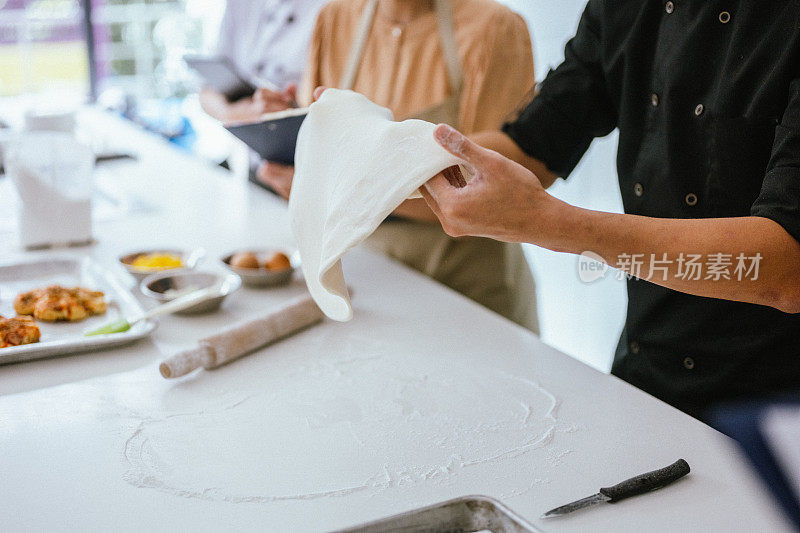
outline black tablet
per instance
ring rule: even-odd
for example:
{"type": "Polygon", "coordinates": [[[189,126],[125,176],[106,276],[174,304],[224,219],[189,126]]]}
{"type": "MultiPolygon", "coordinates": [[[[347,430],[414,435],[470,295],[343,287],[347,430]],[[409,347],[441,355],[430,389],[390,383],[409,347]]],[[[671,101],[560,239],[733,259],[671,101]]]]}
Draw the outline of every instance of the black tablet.
{"type": "Polygon", "coordinates": [[[224,127],[255,151],[264,160],[290,165],[294,163],[294,155],[299,129],[307,113],[307,108],[293,108],[288,110],[264,115],[256,122],[228,124],[224,127]]]}
{"type": "Polygon", "coordinates": [[[201,76],[205,84],[222,93],[228,100],[232,102],[244,97],[251,96],[255,91],[257,87],[246,78],[238,69],[232,60],[224,56],[212,56],[192,54],[187,54],[183,58],[186,63],[201,76]]]}

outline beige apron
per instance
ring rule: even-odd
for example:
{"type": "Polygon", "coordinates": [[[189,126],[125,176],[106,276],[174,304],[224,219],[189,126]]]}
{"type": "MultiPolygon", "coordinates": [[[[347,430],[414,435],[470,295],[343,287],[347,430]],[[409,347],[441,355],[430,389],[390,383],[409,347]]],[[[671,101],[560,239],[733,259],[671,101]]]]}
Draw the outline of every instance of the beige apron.
{"type": "MultiPolygon", "coordinates": [[[[534,280],[520,245],[505,243],[479,237],[451,238],[437,224],[394,218],[382,223],[366,242],[368,247],[386,254],[427,275],[490,309],[537,333],[538,329],[534,280]]],[[[457,128],[463,84],[463,75],[457,49],[450,0],[435,0],[440,40],[453,94],[442,102],[424,110],[413,117],[435,123],[447,123],[457,128]]],[[[339,87],[345,89],[353,88],[379,0],[369,0],[361,18],[339,87]]]]}

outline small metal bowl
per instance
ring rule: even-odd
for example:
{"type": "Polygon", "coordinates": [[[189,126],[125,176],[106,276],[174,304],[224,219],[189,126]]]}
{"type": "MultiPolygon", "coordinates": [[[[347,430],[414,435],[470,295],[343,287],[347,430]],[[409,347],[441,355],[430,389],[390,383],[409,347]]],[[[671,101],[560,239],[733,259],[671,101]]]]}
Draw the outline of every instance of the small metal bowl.
{"type": "Polygon", "coordinates": [[[126,254],[118,258],[119,262],[125,269],[129,273],[139,282],[152,274],[162,272],[179,269],[194,269],[205,254],[205,252],[202,248],[198,248],[189,252],[173,249],[160,249],[144,250],[126,254]],[[139,268],[132,266],[137,257],[151,254],[162,254],[178,256],[182,264],[180,267],[153,268],[139,268]]]}
{"type": "Polygon", "coordinates": [[[194,271],[186,269],[173,269],[153,274],[144,279],[140,285],[140,289],[143,294],[164,303],[194,291],[216,285],[220,286],[219,295],[200,302],[189,308],[176,312],[176,314],[194,314],[210,312],[218,310],[226,297],[240,288],[242,281],[237,275],[194,271]]]}
{"type": "Polygon", "coordinates": [[[276,286],[286,284],[291,280],[293,274],[299,263],[299,261],[296,255],[283,250],[275,249],[244,249],[235,251],[221,258],[223,265],[240,277],[245,285],[256,287],[276,286]],[[283,270],[269,270],[263,267],[255,268],[242,268],[231,266],[230,261],[235,254],[249,252],[256,254],[260,264],[261,264],[278,252],[283,253],[290,258],[291,267],[283,270]]]}

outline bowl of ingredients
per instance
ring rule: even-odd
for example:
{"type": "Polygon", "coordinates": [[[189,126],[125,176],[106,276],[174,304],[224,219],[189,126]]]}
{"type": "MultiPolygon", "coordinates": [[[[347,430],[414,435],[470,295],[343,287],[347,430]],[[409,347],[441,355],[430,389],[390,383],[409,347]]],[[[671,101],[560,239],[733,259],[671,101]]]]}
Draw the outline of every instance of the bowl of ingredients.
{"type": "Polygon", "coordinates": [[[245,285],[254,286],[274,286],[288,283],[291,279],[296,266],[288,253],[275,249],[270,250],[240,250],[220,258],[222,262],[228,269],[240,276],[245,285]]]}
{"type": "Polygon", "coordinates": [[[194,314],[211,312],[218,310],[226,297],[241,287],[241,280],[236,274],[223,274],[182,269],[159,272],[152,274],[143,279],[140,285],[140,289],[143,294],[164,303],[200,290],[215,286],[219,286],[219,291],[213,296],[181,311],[177,311],[176,314],[194,314]]]}
{"type": "Polygon", "coordinates": [[[156,249],[135,252],[124,255],[119,258],[119,262],[136,280],[141,282],[144,278],[154,273],[181,268],[188,269],[193,269],[205,253],[201,248],[190,252],[173,249],[156,249]]]}

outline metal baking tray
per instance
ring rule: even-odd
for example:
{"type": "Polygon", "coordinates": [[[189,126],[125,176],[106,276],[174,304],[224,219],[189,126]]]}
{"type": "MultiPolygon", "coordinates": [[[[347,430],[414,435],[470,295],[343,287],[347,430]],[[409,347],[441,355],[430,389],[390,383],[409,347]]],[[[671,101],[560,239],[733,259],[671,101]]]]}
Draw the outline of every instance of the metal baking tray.
{"type": "Polygon", "coordinates": [[[0,315],[7,317],[16,316],[13,306],[14,297],[21,292],[58,283],[65,286],[80,286],[105,292],[108,309],[105,314],[91,317],[79,322],[70,323],[66,322],[51,323],[36,320],[41,332],[40,343],[0,348],[0,365],[50,357],[72,353],[93,351],[130,343],[148,335],[155,329],[156,324],[153,320],[140,321],[125,333],[85,337],[84,332],[119,318],[131,316],[142,312],[142,307],[129,290],[122,285],[113,274],[89,259],[56,258],[46,260],[0,265],[0,315]]]}
{"type": "Polygon", "coordinates": [[[420,533],[469,533],[480,532],[503,533],[541,533],[541,530],[535,528],[498,501],[484,496],[466,496],[426,507],[406,512],[390,517],[335,532],[336,533],[383,533],[387,532],[420,533]]]}

